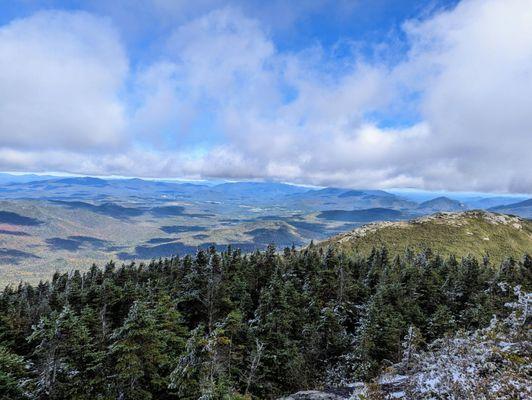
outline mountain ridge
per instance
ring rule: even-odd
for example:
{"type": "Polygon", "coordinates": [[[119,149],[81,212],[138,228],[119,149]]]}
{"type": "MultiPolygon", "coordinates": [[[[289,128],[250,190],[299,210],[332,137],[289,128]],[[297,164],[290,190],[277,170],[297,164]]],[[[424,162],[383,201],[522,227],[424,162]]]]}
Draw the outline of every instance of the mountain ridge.
{"type": "Polygon", "coordinates": [[[525,218],[532,219],[532,198],[526,200],[510,204],[493,207],[489,209],[490,211],[501,212],[507,214],[517,215],[525,218]]]}
{"type": "Polygon", "coordinates": [[[518,258],[532,251],[532,221],[514,216],[479,210],[459,212],[442,212],[405,221],[383,222],[376,222],[364,225],[348,232],[340,234],[319,243],[322,247],[335,247],[359,252],[363,254],[369,254],[373,248],[386,246],[392,256],[401,255],[408,247],[412,250],[421,250],[425,248],[430,248],[435,252],[445,256],[453,255],[460,256],[472,255],[481,258],[487,254],[496,262],[502,262],[505,256],[512,256],[518,258]]]}

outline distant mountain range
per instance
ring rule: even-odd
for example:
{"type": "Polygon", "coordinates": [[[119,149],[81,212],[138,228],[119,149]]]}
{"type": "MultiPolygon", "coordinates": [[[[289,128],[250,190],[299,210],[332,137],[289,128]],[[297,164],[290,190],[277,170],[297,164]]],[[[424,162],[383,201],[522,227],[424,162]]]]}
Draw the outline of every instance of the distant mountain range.
{"type": "Polygon", "coordinates": [[[528,199],[520,202],[509,204],[499,206],[490,208],[490,210],[502,213],[517,215],[526,218],[532,218],[532,199],[528,199]]]}
{"type": "Polygon", "coordinates": [[[106,179],[90,177],[61,177],[30,175],[13,175],[0,173],[0,198],[35,198],[108,201],[120,202],[133,198],[140,198],[164,201],[187,198],[197,201],[220,201],[224,200],[239,201],[243,199],[250,200],[258,204],[282,201],[291,207],[299,205],[316,211],[336,209],[351,210],[378,208],[389,208],[397,210],[409,210],[418,209],[420,213],[439,211],[457,211],[476,208],[486,209],[503,206],[509,206],[527,199],[522,197],[506,196],[473,197],[464,199],[445,196],[435,196],[423,201],[416,200],[419,196],[405,194],[395,194],[381,190],[367,190],[340,188],[332,188],[316,189],[283,183],[267,182],[229,182],[218,184],[162,181],[163,180],[145,180],[137,178],[127,179],[106,179]]]}
{"type": "MultiPolygon", "coordinates": [[[[0,173],[0,286],[7,281],[16,281],[21,278],[35,281],[55,270],[74,265],[79,268],[113,259],[129,261],[188,254],[212,245],[219,249],[231,244],[246,251],[265,248],[269,243],[275,243],[278,247],[307,245],[311,240],[319,241],[368,223],[383,221],[404,221],[441,211],[465,211],[473,206],[466,200],[439,195],[420,202],[415,197],[379,190],[339,188],[312,188],[282,183],[254,182],[228,182],[215,184],[210,182],[177,182],[137,179],[105,179],[90,177],[13,176],[0,173]]],[[[501,196],[484,198],[475,196],[470,198],[474,204],[487,204],[494,211],[532,218],[531,200],[501,196]]]]}

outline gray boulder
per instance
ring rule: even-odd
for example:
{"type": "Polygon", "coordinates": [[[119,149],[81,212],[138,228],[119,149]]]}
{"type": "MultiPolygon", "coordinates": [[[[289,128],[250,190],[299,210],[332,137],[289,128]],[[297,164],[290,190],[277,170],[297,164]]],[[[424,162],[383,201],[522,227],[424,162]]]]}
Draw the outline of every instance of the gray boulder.
{"type": "Polygon", "coordinates": [[[328,393],[324,392],[311,390],[312,391],[301,391],[284,398],[278,400],[345,400],[346,397],[332,393],[328,393]]]}

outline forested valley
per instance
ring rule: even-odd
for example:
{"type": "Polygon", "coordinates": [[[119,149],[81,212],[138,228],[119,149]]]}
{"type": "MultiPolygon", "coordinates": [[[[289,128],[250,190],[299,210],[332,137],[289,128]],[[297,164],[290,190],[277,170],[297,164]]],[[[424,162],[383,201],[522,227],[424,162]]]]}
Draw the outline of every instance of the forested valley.
{"type": "Polygon", "coordinates": [[[416,344],[421,350],[435,340],[462,330],[471,331],[487,327],[493,317],[506,318],[511,310],[504,305],[518,301],[516,287],[529,292],[532,285],[532,258],[526,254],[519,260],[509,258],[500,265],[492,265],[489,259],[441,257],[428,249],[419,253],[407,250],[403,256],[391,258],[385,248],[374,249],[369,256],[325,249],[312,244],[303,250],[287,249],[279,252],[271,245],[266,251],[246,254],[229,246],[226,251],[199,250],[196,255],[155,260],[148,264],[117,265],[111,261],[101,269],[95,265],[85,273],[55,274],[50,281],[32,285],[8,286],[0,295],[0,399],[274,399],[300,390],[340,386],[357,381],[370,382],[388,366],[405,359],[404,340],[415,333],[416,344]]]}

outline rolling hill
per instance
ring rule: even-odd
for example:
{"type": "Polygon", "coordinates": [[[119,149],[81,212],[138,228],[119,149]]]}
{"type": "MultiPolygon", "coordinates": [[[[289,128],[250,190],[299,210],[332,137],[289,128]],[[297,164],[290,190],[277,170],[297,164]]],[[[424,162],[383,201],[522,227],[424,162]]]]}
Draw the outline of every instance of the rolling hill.
{"type": "Polygon", "coordinates": [[[473,255],[480,259],[487,253],[494,264],[501,262],[507,256],[521,257],[526,253],[532,253],[532,222],[518,217],[482,211],[467,211],[455,213],[440,213],[411,220],[398,222],[381,222],[369,224],[321,242],[320,246],[332,246],[355,252],[356,251],[366,255],[370,253],[373,247],[379,248],[385,244],[388,249],[391,257],[399,254],[403,254],[406,248],[418,250],[429,247],[435,252],[444,256],[452,254],[459,256],[473,255]]]}
{"type": "Polygon", "coordinates": [[[441,196],[422,203],[418,206],[418,210],[432,213],[436,212],[457,211],[464,211],[467,207],[463,204],[456,200],[453,200],[445,196],[441,196]]]}
{"type": "Polygon", "coordinates": [[[370,208],[372,209],[356,210],[347,211],[345,210],[331,210],[323,211],[317,215],[317,218],[327,220],[337,221],[356,222],[364,223],[376,221],[395,220],[404,219],[405,218],[404,214],[396,210],[384,208],[370,208]]]}
{"type": "Polygon", "coordinates": [[[306,207],[310,209],[323,211],[328,210],[360,210],[372,208],[387,208],[397,210],[415,209],[418,204],[401,197],[382,190],[353,190],[337,188],[325,188],[318,190],[311,190],[286,196],[285,203],[300,207],[306,207]]]}

